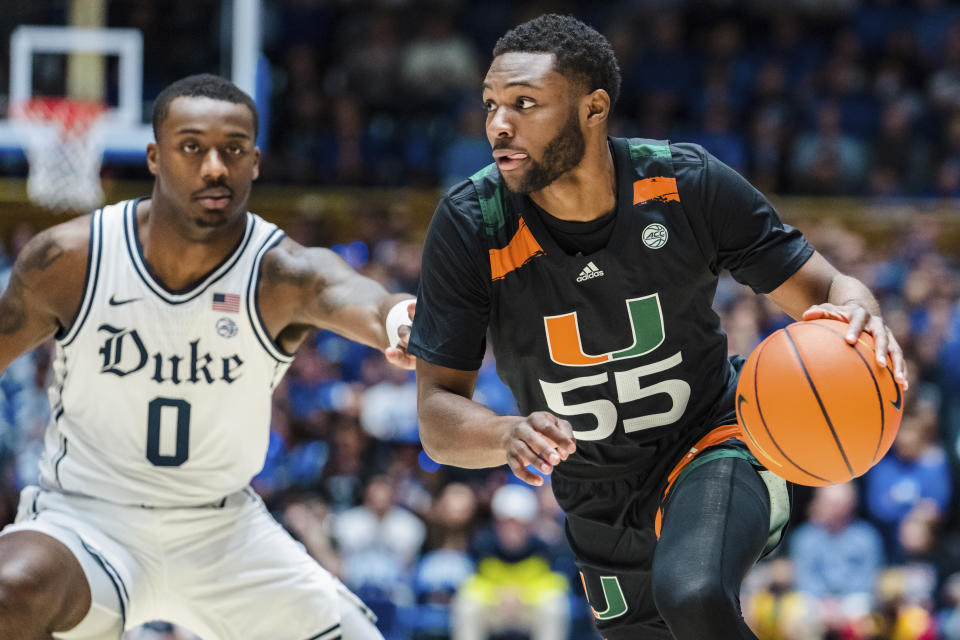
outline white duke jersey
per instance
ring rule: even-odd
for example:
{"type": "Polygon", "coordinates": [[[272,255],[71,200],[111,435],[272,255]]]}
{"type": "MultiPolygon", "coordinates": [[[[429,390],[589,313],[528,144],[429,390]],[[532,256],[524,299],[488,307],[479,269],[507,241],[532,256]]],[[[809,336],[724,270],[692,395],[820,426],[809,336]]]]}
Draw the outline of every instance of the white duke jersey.
{"type": "Polygon", "coordinates": [[[135,200],[110,205],[92,214],[89,256],[83,299],[73,323],[57,336],[54,380],[50,390],[51,414],[41,466],[41,483],[48,488],[91,496],[120,504],[169,507],[211,504],[246,486],[263,465],[268,442],[272,392],[293,358],[277,348],[263,325],[257,305],[257,287],[263,255],[283,238],[283,231],[249,212],[242,240],[220,265],[187,290],[171,291],[154,278],[146,264],[138,238],[135,200]]]}

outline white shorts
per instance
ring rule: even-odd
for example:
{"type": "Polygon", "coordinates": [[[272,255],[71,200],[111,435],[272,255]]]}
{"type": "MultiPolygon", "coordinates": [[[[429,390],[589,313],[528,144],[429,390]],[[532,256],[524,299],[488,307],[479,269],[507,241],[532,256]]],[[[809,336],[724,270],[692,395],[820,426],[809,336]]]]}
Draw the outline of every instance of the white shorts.
{"type": "MultiPolygon", "coordinates": [[[[373,615],[333,576],[325,570],[271,517],[259,497],[249,488],[226,497],[220,505],[189,508],[147,508],[122,506],[90,498],[29,487],[22,491],[16,523],[5,528],[2,534],[30,529],[52,536],[70,548],[84,569],[95,601],[90,613],[111,611],[127,630],[153,620],[162,620],[188,628],[206,640],[336,640],[341,638],[341,612],[345,601],[362,609],[367,618],[373,615]]],[[[57,637],[77,637],[72,631],[57,637]]]]}

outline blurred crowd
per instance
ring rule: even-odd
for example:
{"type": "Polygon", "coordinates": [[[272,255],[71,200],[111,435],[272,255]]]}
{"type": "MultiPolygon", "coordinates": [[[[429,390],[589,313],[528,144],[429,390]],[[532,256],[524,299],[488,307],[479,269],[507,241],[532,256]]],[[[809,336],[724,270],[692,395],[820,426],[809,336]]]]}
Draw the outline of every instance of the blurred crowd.
{"type": "Polygon", "coordinates": [[[768,193],[851,194],[885,198],[908,196],[953,197],[960,195],[960,6],[948,0],[627,0],[601,3],[492,0],[477,4],[460,0],[351,2],[327,0],[269,0],[265,48],[273,73],[271,161],[263,179],[314,184],[448,185],[491,161],[485,140],[479,86],[496,38],[513,25],[545,11],[571,12],[600,29],[612,41],[622,68],[623,92],[614,112],[613,134],[700,142],[768,193]]]}
{"type": "MultiPolygon", "coordinates": [[[[563,519],[548,486],[535,490],[519,483],[506,469],[465,470],[436,465],[418,445],[414,374],[389,366],[379,352],[322,331],[306,342],[275,396],[267,463],[253,483],[275,515],[322,564],[339,576],[376,611],[387,640],[480,640],[484,638],[554,640],[596,638],[573,559],[563,537],[563,519]]],[[[742,601],[745,615],[763,640],[883,639],[887,640],[960,639],[960,471],[960,266],[933,250],[944,219],[918,213],[893,244],[880,250],[834,220],[800,225],[810,239],[837,267],[862,279],[879,294],[888,321],[908,358],[911,382],[900,432],[888,456],[856,483],[820,489],[794,487],[794,524],[782,548],[756,569],[745,584],[742,601]]],[[[49,343],[15,362],[0,379],[0,525],[13,519],[18,488],[35,480],[42,433],[50,414],[45,394],[51,354],[49,343]]],[[[319,220],[293,220],[287,226],[299,242],[330,245],[357,268],[393,290],[416,290],[420,245],[408,239],[413,230],[386,211],[358,213],[355,239],[338,245],[319,220]]],[[[765,336],[790,321],[767,301],[724,276],[714,304],[729,335],[731,353],[749,353],[765,336]]],[[[514,399],[497,377],[490,357],[479,374],[477,397],[499,413],[515,412],[514,399]]],[[[135,640],[191,638],[159,624],[130,636],[135,640]]],[[[10,258],[31,235],[31,230],[22,226],[8,240],[10,258]]],[[[0,286],[8,275],[9,259],[5,259],[0,286]]]]}

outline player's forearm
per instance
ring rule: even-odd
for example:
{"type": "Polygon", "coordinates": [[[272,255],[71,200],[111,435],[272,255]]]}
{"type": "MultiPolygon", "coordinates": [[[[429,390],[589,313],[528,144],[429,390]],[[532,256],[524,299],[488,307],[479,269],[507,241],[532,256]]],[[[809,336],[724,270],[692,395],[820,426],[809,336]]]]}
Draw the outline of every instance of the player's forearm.
{"type": "Polygon", "coordinates": [[[880,308],[876,299],[868,288],[856,278],[838,273],[833,279],[825,302],[840,306],[850,303],[854,303],[864,308],[872,315],[880,315],[880,308]]]}
{"type": "Polygon", "coordinates": [[[445,390],[437,389],[421,395],[419,405],[420,437],[425,451],[435,461],[444,464],[467,468],[483,468],[500,466],[506,463],[506,454],[503,443],[511,427],[522,418],[515,416],[500,416],[477,402],[445,390]]]}
{"type": "Polygon", "coordinates": [[[352,292],[353,298],[345,302],[340,309],[334,310],[330,315],[330,327],[345,337],[383,351],[390,346],[385,322],[390,309],[401,300],[415,300],[410,294],[389,294],[375,282],[358,282],[352,292]]]}

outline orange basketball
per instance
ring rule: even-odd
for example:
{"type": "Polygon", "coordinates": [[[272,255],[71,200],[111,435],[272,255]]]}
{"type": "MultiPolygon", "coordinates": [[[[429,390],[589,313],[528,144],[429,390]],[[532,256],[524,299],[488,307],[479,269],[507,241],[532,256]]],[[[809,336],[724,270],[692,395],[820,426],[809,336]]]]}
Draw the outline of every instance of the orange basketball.
{"type": "Polygon", "coordinates": [[[884,456],[892,444],[902,417],[902,396],[900,386],[895,382],[889,357],[885,369],[877,365],[872,335],[864,333],[854,346],[843,339],[849,324],[835,320],[819,319],[794,323],[772,334],[753,351],[741,372],[737,392],[737,414],[745,443],[762,464],[788,481],[813,486],[845,482],[863,474],[884,456]]]}

